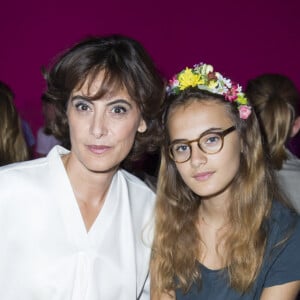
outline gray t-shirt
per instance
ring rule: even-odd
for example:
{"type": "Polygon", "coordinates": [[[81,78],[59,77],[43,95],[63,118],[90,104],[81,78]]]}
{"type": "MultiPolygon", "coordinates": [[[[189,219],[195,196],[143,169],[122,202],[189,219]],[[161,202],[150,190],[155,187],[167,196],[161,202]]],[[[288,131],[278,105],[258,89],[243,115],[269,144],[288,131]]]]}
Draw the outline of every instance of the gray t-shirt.
{"type": "Polygon", "coordinates": [[[227,275],[225,270],[211,270],[200,264],[199,265],[202,276],[202,283],[201,288],[194,283],[187,294],[183,294],[180,290],[176,290],[176,299],[181,300],[259,300],[262,292],[264,288],[282,284],[300,279],[300,257],[299,253],[300,247],[300,218],[297,214],[292,212],[277,202],[274,202],[271,215],[267,225],[269,235],[263,263],[262,267],[252,288],[248,293],[242,295],[229,286],[227,275]],[[277,242],[282,241],[288,234],[291,234],[286,242],[276,247],[277,242]]]}

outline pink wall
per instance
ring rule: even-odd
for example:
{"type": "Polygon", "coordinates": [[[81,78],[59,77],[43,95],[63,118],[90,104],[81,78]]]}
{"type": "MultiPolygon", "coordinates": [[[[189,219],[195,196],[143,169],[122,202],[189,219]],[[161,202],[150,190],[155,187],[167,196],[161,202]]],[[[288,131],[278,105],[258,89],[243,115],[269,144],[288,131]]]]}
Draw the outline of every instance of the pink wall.
{"type": "Polygon", "coordinates": [[[127,1],[117,0],[103,1],[99,0],[73,1],[46,1],[30,0],[28,1],[6,1],[1,6],[0,30],[1,34],[0,55],[0,80],[6,81],[15,91],[17,105],[24,118],[28,121],[34,130],[42,123],[40,97],[45,85],[40,72],[41,65],[48,65],[53,57],[63,50],[87,35],[96,34],[121,33],[136,38],[144,44],[163,73],[168,77],[186,66],[202,61],[213,64],[219,71],[243,84],[249,79],[264,72],[279,72],[290,76],[300,88],[300,39],[300,20],[299,16],[300,2],[296,0],[269,0],[259,1],[223,0],[207,1],[197,0],[183,1],[153,0],[149,1],[135,0],[127,1]]]}

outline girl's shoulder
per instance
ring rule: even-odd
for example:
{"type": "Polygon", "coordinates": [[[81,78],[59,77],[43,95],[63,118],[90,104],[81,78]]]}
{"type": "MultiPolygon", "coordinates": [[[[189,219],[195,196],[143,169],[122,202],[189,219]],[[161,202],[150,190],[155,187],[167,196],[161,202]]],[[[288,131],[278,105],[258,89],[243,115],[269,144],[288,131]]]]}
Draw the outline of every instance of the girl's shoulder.
{"type": "Polygon", "coordinates": [[[263,286],[264,288],[282,284],[300,279],[300,257],[298,254],[300,250],[300,217],[296,212],[282,204],[274,201],[271,214],[268,223],[267,242],[262,269],[259,277],[259,281],[263,286]]]}
{"type": "MultiPolygon", "coordinates": [[[[273,201],[271,213],[267,221],[267,242],[265,256],[270,257],[269,262],[273,259],[282,259],[279,257],[284,257],[288,252],[288,256],[292,257],[292,256],[297,254],[300,249],[300,218],[297,212],[281,203],[277,201],[273,201]]],[[[300,270],[300,264],[299,267],[300,270]]]]}
{"type": "Polygon", "coordinates": [[[276,226],[278,226],[283,229],[285,228],[287,229],[299,222],[300,218],[297,212],[293,209],[282,203],[278,201],[273,201],[270,215],[268,219],[268,223],[269,227],[276,226]]]}

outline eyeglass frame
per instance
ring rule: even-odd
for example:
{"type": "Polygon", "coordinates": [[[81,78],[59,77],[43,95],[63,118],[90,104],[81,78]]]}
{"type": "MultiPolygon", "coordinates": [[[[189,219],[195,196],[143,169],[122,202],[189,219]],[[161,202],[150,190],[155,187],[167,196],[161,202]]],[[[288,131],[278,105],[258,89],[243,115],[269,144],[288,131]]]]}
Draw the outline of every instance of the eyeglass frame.
{"type": "Polygon", "coordinates": [[[190,153],[187,159],[183,161],[177,162],[179,161],[176,161],[172,152],[172,146],[177,143],[179,141],[173,142],[168,146],[168,152],[169,156],[174,162],[179,163],[183,163],[188,161],[191,157],[192,153],[192,149],[191,145],[193,142],[197,142],[198,148],[204,153],[209,155],[212,154],[216,154],[220,152],[223,148],[224,144],[224,137],[235,130],[236,130],[236,126],[232,126],[222,131],[218,131],[208,130],[202,133],[199,137],[195,139],[182,142],[182,144],[188,145],[190,149],[190,153]],[[222,142],[221,146],[219,150],[213,153],[208,153],[203,149],[202,148],[199,142],[201,138],[210,133],[214,133],[218,134],[221,138],[222,142]]]}

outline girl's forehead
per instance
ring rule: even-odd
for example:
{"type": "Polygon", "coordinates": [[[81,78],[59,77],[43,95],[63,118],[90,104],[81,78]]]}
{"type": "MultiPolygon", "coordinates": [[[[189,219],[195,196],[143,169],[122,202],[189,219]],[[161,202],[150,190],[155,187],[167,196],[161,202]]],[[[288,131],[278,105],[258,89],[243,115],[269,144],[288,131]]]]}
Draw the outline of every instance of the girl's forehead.
{"type": "Polygon", "coordinates": [[[197,117],[208,116],[208,118],[214,119],[218,119],[219,116],[222,116],[224,118],[229,118],[229,114],[226,108],[222,103],[214,101],[207,101],[209,100],[203,101],[195,100],[193,101],[189,101],[185,103],[171,107],[171,108],[168,115],[168,120],[181,118],[185,118],[186,116],[191,117],[197,117]]]}
{"type": "Polygon", "coordinates": [[[182,138],[194,138],[204,132],[210,129],[224,129],[230,126],[234,125],[225,107],[217,102],[195,102],[197,101],[189,103],[188,105],[182,105],[175,107],[169,113],[167,125],[167,128],[171,136],[171,137],[182,138]]]}

